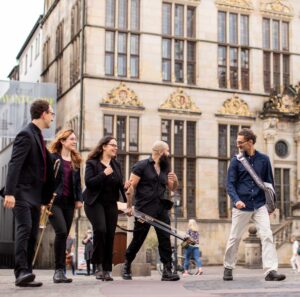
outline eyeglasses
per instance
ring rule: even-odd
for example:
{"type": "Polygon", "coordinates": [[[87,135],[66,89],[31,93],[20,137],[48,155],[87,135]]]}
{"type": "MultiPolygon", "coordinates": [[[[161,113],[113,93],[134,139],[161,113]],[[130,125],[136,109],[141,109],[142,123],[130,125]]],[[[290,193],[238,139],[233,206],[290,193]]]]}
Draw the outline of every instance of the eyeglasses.
{"type": "Polygon", "coordinates": [[[115,148],[117,148],[117,145],[116,144],[112,144],[108,143],[107,145],[109,145],[115,148]]]}
{"type": "Polygon", "coordinates": [[[55,114],[55,113],[50,111],[47,111],[48,115],[50,113],[54,118],[55,114]]]}
{"type": "Polygon", "coordinates": [[[238,145],[241,145],[249,141],[247,140],[245,141],[236,141],[237,146],[238,145]]]}

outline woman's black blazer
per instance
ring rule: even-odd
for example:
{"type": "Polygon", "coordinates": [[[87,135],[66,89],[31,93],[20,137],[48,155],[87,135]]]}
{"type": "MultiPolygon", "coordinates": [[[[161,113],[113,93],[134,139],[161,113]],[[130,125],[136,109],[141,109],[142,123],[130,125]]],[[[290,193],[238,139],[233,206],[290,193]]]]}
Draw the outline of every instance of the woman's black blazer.
{"type": "MultiPolygon", "coordinates": [[[[86,162],[85,176],[85,180],[86,188],[83,194],[84,201],[87,205],[91,205],[95,202],[97,198],[101,196],[101,193],[106,176],[101,165],[99,160],[91,159],[86,162]]],[[[123,179],[120,164],[117,160],[111,159],[111,165],[113,170],[118,177],[119,181],[119,188],[120,192],[123,197],[124,202],[127,202],[124,190],[123,179]]]]}
{"type": "MultiPolygon", "coordinates": [[[[57,176],[55,180],[55,192],[58,196],[54,199],[58,199],[58,200],[62,197],[63,191],[64,180],[63,163],[62,157],[58,154],[54,153],[51,156],[54,163],[58,158],[60,161],[60,166],[58,170],[57,176]]],[[[74,201],[83,201],[82,195],[81,180],[80,169],[76,169],[75,171],[73,168],[72,173],[72,192],[74,199],[74,201]]]]}

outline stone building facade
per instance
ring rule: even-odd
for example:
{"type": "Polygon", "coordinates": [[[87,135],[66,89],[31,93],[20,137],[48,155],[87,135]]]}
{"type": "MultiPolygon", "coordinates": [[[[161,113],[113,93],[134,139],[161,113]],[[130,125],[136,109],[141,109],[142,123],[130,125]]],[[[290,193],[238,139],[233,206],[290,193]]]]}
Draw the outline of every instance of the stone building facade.
{"type": "MultiPolygon", "coordinates": [[[[188,218],[196,218],[201,232],[201,245],[205,262],[209,264],[221,264],[230,227],[231,205],[225,191],[226,171],[230,159],[236,152],[235,141],[238,130],[243,127],[250,127],[258,134],[257,149],[269,155],[274,168],[279,211],[272,217],[277,233],[288,235],[276,238],[277,246],[284,246],[290,232],[300,232],[297,211],[299,202],[300,174],[300,147],[299,94],[298,90],[300,59],[299,16],[300,2],[296,0],[74,0],[46,0],[45,5],[45,15],[42,21],[43,39],[43,81],[58,83],[57,127],[72,126],[79,135],[79,147],[84,157],[105,133],[117,136],[119,147],[118,157],[124,170],[124,176],[128,178],[131,166],[139,159],[147,157],[155,140],[162,139],[168,142],[171,148],[172,166],[179,178],[180,186],[179,228],[185,230],[188,218]]],[[[82,213],[76,228],[81,239],[80,231],[88,225],[82,213]]],[[[281,263],[286,263],[289,255],[284,252],[279,254],[281,263]]],[[[239,260],[243,263],[244,253],[241,245],[239,260]]]]}

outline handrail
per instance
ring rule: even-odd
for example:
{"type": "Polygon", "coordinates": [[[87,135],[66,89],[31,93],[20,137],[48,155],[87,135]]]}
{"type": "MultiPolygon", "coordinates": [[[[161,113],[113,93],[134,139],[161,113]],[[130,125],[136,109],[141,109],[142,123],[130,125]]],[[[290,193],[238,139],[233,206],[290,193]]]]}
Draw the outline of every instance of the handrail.
{"type": "Polygon", "coordinates": [[[281,225],[273,231],[273,235],[274,241],[276,248],[277,249],[283,245],[286,242],[290,240],[292,229],[292,221],[287,221],[281,224],[281,225]]]}

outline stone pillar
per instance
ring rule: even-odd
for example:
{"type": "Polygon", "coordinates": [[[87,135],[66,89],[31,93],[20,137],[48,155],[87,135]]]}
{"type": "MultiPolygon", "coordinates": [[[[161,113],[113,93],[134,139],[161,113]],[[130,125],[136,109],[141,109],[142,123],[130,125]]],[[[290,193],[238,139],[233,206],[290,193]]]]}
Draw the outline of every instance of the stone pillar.
{"type": "Polygon", "coordinates": [[[260,239],[256,236],[257,231],[256,227],[253,225],[251,225],[248,230],[249,234],[249,236],[244,240],[245,244],[245,267],[250,268],[261,268],[262,266],[262,252],[260,239]]]}
{"type": "Polygon", "coordinates": [[[278,119],[276,118],[269,118],[264,120],[264,130],[263,132],[264,138],[266,142],[266,154],[269,156],[271,163],[273,169],[274,157],[274,153],[275,137],[277,133],[277,127],[278,119]]]}
{"type": "Polygon", "coordinates": [[[300,123],[299,121],[296,125],[296,133],[294,138],[296,143],[296,148],[297,172],[297,183],[296,185],[297,187],[296,198],[298,202],[300,199],[300,123]]]}
{"type": "MultiPolygon", "coordinates": [[[[277,134],[277,127],[278,119],[276,118],[268,118],[264,120],[264,130],[263,132],[264,138],[266,142],[266,153],[268,156],[270,160],[272,168],[274,175],[274,162],[275,142],[275,138],[277,134]]],[[[270,220],[271,224],[278,224],[280,216],[279,209],[278,209],[270,216],[270,220]]]]}

